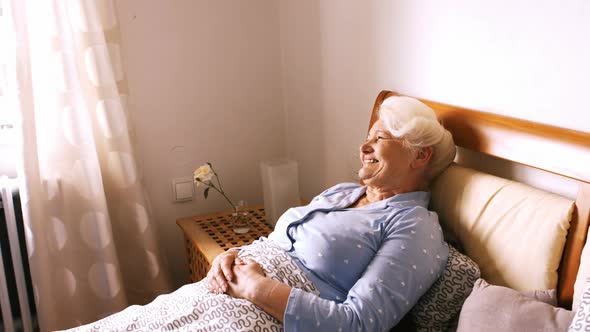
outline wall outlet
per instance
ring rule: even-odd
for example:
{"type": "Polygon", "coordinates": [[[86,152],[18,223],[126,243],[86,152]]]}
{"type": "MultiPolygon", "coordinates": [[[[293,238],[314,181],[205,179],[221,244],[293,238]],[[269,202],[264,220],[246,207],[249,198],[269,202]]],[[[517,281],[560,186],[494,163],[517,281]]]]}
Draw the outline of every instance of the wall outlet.
{"type": "Polygon", "coordinates": [[[191,201],[193,200],[195,188],[192,177],[182,177],[178,178],[174,178],[172,181],[172,200],[175,202],[180,202],[191,201]]]}

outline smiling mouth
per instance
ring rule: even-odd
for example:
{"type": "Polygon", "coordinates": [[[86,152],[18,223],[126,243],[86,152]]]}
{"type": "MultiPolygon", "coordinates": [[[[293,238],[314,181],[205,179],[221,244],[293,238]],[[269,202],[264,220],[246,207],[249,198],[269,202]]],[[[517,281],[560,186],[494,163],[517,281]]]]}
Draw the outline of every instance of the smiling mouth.
{"type": "Polygon", "coordinates": [[[376,163],[379,161],[376,159],[366,159],[365,162],[370,163],[376,163]]]}

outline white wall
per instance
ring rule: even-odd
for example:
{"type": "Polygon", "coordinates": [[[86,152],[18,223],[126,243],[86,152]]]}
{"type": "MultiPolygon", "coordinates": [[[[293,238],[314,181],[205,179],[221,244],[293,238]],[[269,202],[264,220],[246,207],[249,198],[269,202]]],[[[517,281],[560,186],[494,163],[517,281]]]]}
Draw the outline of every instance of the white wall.
{"type": "Polygon", "coordinates": [[[278,3],[272,0],[231,1],[227,0],[208,1],[184,0],[167,1],[145,0],[120,0],[116,2],[122,38],[122,55],[128,79],[130,114],[135,131],[136,154],[159,229],[160,240],[168,258],[172,275],[178,285],[187,281],[188,277],[182,234],[175,222],[177,218],[228,209],[227,203],[214,193],[205,201],[200,194],[194,201],[180,204],[171,202],[171,180],[176,177],[191,176],[196,167],[210,160],[220,174],[226,191],[234,200],[244,199],[253,204],[262,204],[262,193],[259,166],[260,161],[284,156],[285,136],[281,88],[281,75],[278,3]]]}
{"type": "MultiPolygon", "coordinates": [[[[287,155],[299,162],[301,195],[308,199],[334,183],[356,179],[358,145],[365,136],[374,98],[381,89],[388,89],[414,96],[590,132],[590,117],[584,100],[590,86],[590,4],[587,0],[555,1],[534,1],[400,0],[396,1],[312,0],[191,1],[117,0],[123,42],[122,49],[128,79],[131,118],[136,131],[137,154],[144,173],[144,180],[160,229],[161,238],[178,284],[187,280],[181,233],[174,222],[176,218],[227,208],[217,195],[183,204],[170,203],[170,182],[173,177],[189,176],[196,166],[210,160],[220,170],[228,193],[255,203],[262,203],[258,161],[287,155]]],[[[543,187],[561,187],[555,178],[546,179],[528,171],[498,163],[502,175],[523,179],[543,187]]],[[[469,161],[478,164],[480,157],[466,156],[469,161]]]]}
{"type": "MultiPolygon", "coordinates": [[[[281,5],[281,38],[284,54],[284,80],[287,114],[287,144],[290,157],[299,160],[302,173],[302,193],[308,196],[335,182],[354,179],[351,175],[358,167],[355,158],[358,144],[363,139],[374,99],[380,90],[387,89],[409,95],[584,131],[590,132],[590,115],[586,101],[590,86],[590,2],[586,0],[553,1],[545,0],[508,1],[428,0],[369,1],[335,0],[297,1],[282,0],[281,5]],[[311,123],[321,124],[310,133],[303,129],[311,123]],[[298,69],[310,67],[313,71],[313,85],[307,71],[298,69]],[[301,143],[314,140],[313,146],[301,143]]],[[[510,168],[502,174],[530,180],[543,187],[561,186],[552,178],[546,180],[511,166],[501,166],[510,168]]]]}

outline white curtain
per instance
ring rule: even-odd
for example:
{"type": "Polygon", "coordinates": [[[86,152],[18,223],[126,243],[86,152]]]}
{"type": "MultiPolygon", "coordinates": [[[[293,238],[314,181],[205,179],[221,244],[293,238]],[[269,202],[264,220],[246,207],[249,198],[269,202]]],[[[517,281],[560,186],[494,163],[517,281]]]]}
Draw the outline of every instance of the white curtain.
{"type": "Polygon", "coordinates": [[[64,329],[93,321],[131,305],[147,303],[159,294],[170,291],[170,284],[157,242],[156,229],[133,151],[133,134],[130,129],[126,101],[127,89],[125,73],[122,63],[119,31],[113,0],[8,0],[15,25],[17,62],[16,67],[18,86],[16,105],[21,112],[23,158],[18,172],[23,182],[21,190],[28,253],[40,326],[42,330],[64,329]]]}

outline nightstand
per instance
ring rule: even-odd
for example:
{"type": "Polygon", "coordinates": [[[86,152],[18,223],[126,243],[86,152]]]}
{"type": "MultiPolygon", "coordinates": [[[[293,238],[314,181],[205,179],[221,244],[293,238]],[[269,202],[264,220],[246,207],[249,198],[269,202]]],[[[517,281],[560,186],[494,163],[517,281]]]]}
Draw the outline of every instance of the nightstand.
{"type": "Polygon", "coordinates": [[[195,282],[200,280],[205,277],[215,257],[226,250],[234,247],[249,244],[255,240],[262,236],[268,236],[273,229],[266,223],[264,207],[261,205],[248,208],[247,210],[251,216],[251,223],[249,232],[242,234],[237,234],[233,232],[231,225],[231,211],[224,212],[207,215],[194,216],[188,218],[178,219],[176,223],[180,226],[184,234],[191,282],[195,282]]]}

